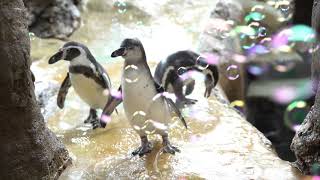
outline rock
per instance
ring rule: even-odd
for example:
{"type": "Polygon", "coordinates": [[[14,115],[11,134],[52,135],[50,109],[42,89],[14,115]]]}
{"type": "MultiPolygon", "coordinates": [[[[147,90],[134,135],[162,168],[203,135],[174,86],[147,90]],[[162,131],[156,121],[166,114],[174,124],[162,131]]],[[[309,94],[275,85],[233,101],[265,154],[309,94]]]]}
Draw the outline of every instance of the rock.
{"type": "Polygon", "coordinates": [[[80,13],[79,9],[76,5],[81,5],[81,1],[65,0],[51,0],[47,1],[35,0],[24,0],[26,6],[28,10],[28,19],[29,31],[34,32],[36,36],[43,38],[52,38],[65,39],[71,35],[80,25],[80,13]]]}
{"type": "Polygon", "coordinates": [[[44,117],[45,120],[58,110],[56,101],[57,96],[60,86],[57,82],[53,81],[42,81],[40,82],[36,82],[35,85],[35,92],[37,101],[41,109],[41,112],[44,117]]]}
{"type": "MultiPolygon", "coordinates": [[[[294,137],[291,146],[291,148],[294,152],[298,160],[295,163],[296,167],[305,174],[319,175],[320,153],[320,87],[319,83],[320,75],[319,70],[320,62],[319,64],[320,51],[313,52],[312,63],[312,75],[313,89],[316,94],[314,106],[313,106],[294,137]],[[314,170],[314,166],[318,166],[318,170],[314,170]],[[317,171],[319,172],[313,172],[317,171]]],[[[319,21],[320,15],[320,0],[315,0],[312,12],[312,25],[316,30],[319,34],[320,25],[319,21]]],[[[319,42],[319,36],[316,43],[317,45],[319,42]]]]}

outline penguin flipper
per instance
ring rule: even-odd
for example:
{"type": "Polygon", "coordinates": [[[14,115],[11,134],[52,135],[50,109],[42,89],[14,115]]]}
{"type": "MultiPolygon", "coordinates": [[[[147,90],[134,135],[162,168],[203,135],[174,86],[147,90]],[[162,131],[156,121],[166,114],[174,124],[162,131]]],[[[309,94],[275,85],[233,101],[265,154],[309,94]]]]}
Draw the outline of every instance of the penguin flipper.
{"type": "MultiPolygon", "coordinates": [[[[103,110],[102,114],[107,115],[108,115],[108,116],[112,114],[113,110],[114,111],[118,112],[117,111],[116,107],[123,101],[122,98],[117,98],[113,96],[110,96],[110,98],[107,103],[103,110]]],[[[118,89],[119,92],[123,92],[122,91],[121,85],[118,89]]]]}
{"type": "MultiPolygon", "coordinates": [[[[117,115],[118,113],[118,112],[116,108],[119,104],[123,101],[122,98],[117,98],[113,96],[110,96],[110,97],[106,105],[103,110],[102,115],[102,116],[107,115],[105,116],[109,116],[114,112],[112,111],[116,111],[117,115]]],[[[101,117],[100,120],[100,127],[105,128],[107,124],[103,121],[103,117],[101,117]]],[[[122,92],[122,90],[121,85],[118,89],[118,91],[122,92]]]]}
{"type": "MultiPolygon", "coordinates": [[[[172,100],[172,99],[165,97],[164,98],[168,103],[170,107],[172,107],[176,114],[176,116],[177,114],[179,118],[187,130],[188,128],[186,122],[180,111],[172,100]]],[[[157,93],[161,93],[165,92],[164,88],[155,81],[154,80],[154,84],[156,88],[157,92],[157,93]]]]}
{"type": "Polygon", "coordinates": [[[58,107],[62,109],[64,106],[64,102],[69,89],[71,86],[71,82],[69,77],[69,73],[67,73],[67,75],[64,80],[63,83],[62,83],[58,93],[57,99],[57,103],[58,107]]]}
{"type": "Polygon", "coordinates": [[[186,122],[180,111],[172,100],[173,99],[167,98],[164,99],[168,102],[168,103],[170,107],[172,107],[175,112],[178,116],[181,121],[187,130],[188,128],[187,124],[186,122]]]}
{"type": "Polygon", "coordinates": [[[97,72],[102,85],[103,85],[104,88],[111,88],[111,82],[110,78],[105,70],[102,65],[98,64],[97,65],[96,72],[97,70],[97,72]]]}

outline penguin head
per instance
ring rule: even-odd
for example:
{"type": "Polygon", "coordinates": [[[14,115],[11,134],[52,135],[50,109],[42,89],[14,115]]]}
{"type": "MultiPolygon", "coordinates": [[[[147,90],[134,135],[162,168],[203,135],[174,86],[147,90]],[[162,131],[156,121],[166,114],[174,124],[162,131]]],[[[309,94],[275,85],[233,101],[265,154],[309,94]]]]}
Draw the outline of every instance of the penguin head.
{"type": "Polygon", "coordinates": [[[146,57],[143,45],[142,44],[139,39],[126,39],[122,41],[120,48],[111,53],[111,57],[115,57],[122,56],[125,60],[134,63],[142,60],[146,61],[146,57]]]}
{"type": "Polygon", "coordinates": [[[216,65],[210,65],[205,69],[203,70],[204,76],[205,74],[205,79],[204,81],[206,89],[204,95],[204,97],[208,98],[210,95],[212,90],[216,85],[218,81],[219,77],[218,69],[216,65]]]}
{"type": "Polygon", "coordinates": [[[75,58],[81,55],[87,54],[86,53],[86,46],[83,45],[79,43],[75,42],[68,42],[62,48],[61,47],[57,53],[56,53],[51,57],[50,58],[48,63],[51,64],[55,63],[58,61],[63,59],[64,60],[71,61],[75,58]]]}

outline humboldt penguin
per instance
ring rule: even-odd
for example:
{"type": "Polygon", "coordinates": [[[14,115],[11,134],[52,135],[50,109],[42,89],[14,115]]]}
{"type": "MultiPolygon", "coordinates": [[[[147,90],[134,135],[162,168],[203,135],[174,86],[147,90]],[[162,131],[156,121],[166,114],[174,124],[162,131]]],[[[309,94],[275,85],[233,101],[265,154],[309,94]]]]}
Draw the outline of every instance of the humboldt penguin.
{"type": "Polygon", "coordinates": [[[185,96],[189,95],[194,91],[195,80],[190,77],[186,78],[188,79],[181,78],[181,75],[190,71],[195,71],[203,73],[205,78],[204,82],[206,87],[204,95],[207,99],[210,95],[212,90],[216,85],[218,81],[219,77],[218,69],[216,65],[207,63],[205,59],[198,54],[192,51],[185,50],[183,51],[179,51],[175,53],[170,55],[164,60],[159,63],[156,68],[154,77],[157,83],[161,84],[165,90],[169,92],[174,93],[177,99],[177,102],[184,104],[193,104],[197,102],[197,100],[191,99],[186,98],[185,96]],[[184,85],[186,87],[184,92],[183,88],[184,85]],[[182,72],[178,71],[182,70],[182,72]]]}
{"type": "Polygon", "coordinates": [[[89,115],[84,122],[92,124],[94,129],[100,126],[99,120],[96,109],[103,109],[107,103],[111,99],[109,95],[109,89],[111,88],[111,84],[110,79],[107,73],[101,65],[96,61],[94,57],[86,46],[80,43],[76,42],[68,42],[55,54],[49,59],[49,64],[53,64],[62,59],[70,62],[69,67],[69,71],[62,84],[59,91],[57,98],[57,105],[62,109],[64,106],[64,102],[69,88],[70,88],[72,85],[75,91],[84,102],[90,106],[90,110],[89,115]]]}
{"type": "MultiPolygon", "coordinates": [[[[142,43],[137,39],[125,39],[121,44],[120,48],[114,51],[111,55],[111,57],[115,57],[122,56],[125,60],[122,74],[121,83],[119,89],[122,93],[122,100],[116,99],[110,101],[104,110],[105,114],[110,115],[118,104],[120,104],[123,100],[123,106],[126,116],[134,130],[139,134],[141,141],[141,146],[131,153],[134,155],[139,155],[140,157],[152,151],[152,145],[148,140],[147,135],[152,133],[162,135],[163,144],[163,152],[174,154],[181,151],[176,147],[170,144],[168,133],[169,129],[168,124],[171,118],[170,108],[172,108],[179,117],[187,129],[187,125],[179,110],[171,99],[166,96],[163,88],[158,84],[154,80],[147,63],[146,56],[142,43]]],[[[104,126],[103,121],[101,126],[104,126]]]]}

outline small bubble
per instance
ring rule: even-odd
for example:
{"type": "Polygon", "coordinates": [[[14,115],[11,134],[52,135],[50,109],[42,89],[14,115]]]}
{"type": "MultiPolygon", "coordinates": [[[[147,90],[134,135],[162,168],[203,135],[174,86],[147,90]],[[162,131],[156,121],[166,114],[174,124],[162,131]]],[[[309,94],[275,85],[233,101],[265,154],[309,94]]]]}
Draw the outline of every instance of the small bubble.
{"type": "Polygon", "coordinates": [[[111,122],[111,117],[107,115],[104,115],[104,113],[101,117],[101,121],[102,121],[108,124],[109,123],[111,122]]]}
{"type": "Polygon", "coordinates": [[[111,95],[112,96],[118,99],[122,99],[122,95],[121,91],[115,90],[116,89],[111,89],[110,93],[111,95]]]}
{"type": "Polygon", "coordinates": [[[320,163],[314,163],[311,167],[311,173],[314,177],[315,176],[319,177],[320,180],[320,163]]]}
{"type": "Polygon", "coordinates": [[[127,6],[126,2],[121,1],[117,1],[116,3],[115,1],[115,6],[120,14],[122,14],[126,12],[127,10],[127,6]]]}
{"type": "Polygon", "coordinates": [[[188,71],[187,68],[183,67],[179,67],[177,71],[177,73],[180,77],[181,76],[187,72],[188,71]]]}
{"type": "Polygon", "coordinates": [[[239,78],[240,74],[239,76],[239,69],[237,65],[231,65],[227,67],[227,78],[230,80],[237,80],[235,79],[239,78]]]}
{"type": "Polygon", "coordinates": [[[295,67],[296,63],[291,61],[286,62],[284,61],[280,61],[282,62],[276,61],[278,62],[273,63],[273,66],[276,71],[280,72],[284,73],[282,72],[287,72],[291,70],[295,67]]]}
{"type": "Polygon", "coordinates": [[[297,94],[295,88],[294,88],[290,86],[281,86],[276,88],[275,87],[273,94],[273,100],[281,104],[285,104],[290,102],[294,100],[296,98],[297,94]]]}
{"type": "Polygon", "coordinates": [[[258,76],[263,74],[266,70],[266,68],[258,65],[250,65],[248,68],[248,72],[254,75],[258,76]]]}
{"type": "Polygon", "coordinates": [[[31,41],[35,40],[36,38],[35,34],[33,32],[29,32],[29,37],[31,41]]]}
{"type": "Polygon", "coordinates": [[[288,106],[286,109],[284,116],[284,122],[286,126],[295,131],[297,131],[308,113],[310,109],[310,108],[305,101],[295,101],[288,105],[288,106]]]}
{"type": "Polygon", "coordinates": [[[258,36],[261,37],[265,37],[267,34],[267,29],[264,27],[259,27],[258,32],[258,36]]]}
{"type": "Polygon", "coordinates": [[[196,60],[196,65],[197,65],[199,69],[203,70],[207,68],[208,68],[209,65],[207,61],[206,57],[202,56],[199,56],[196,60]]]}
{"type": "Polygon", "coordinates": [[[233,107],[243,113],[244,113],[244,108],[245,104],[244,101],[240,100],[236,100],[232,102],[231,101],[230,106],[233,107]]]}
{"type": "Polygon", "coordinates": [[[283,12],[287,12],[290,8],[290,2],[287,0],[282,0],[284,1],[280,1],[276,3],[276,7],[278,8],[283,12]]]}
{"type": "Polygon", "coordinates": [[[139,71],[137,66],[133,65],[129,65],[125,67],[124,71],[125,81],[129,83],[134,83],[138,81],[139,79],[139,71]]]}
{"type": "Polygon", "coordinates": [[[246,56],[245,56],[238,54],[234,54],[232,58],[233,60],[239,63],[243,63],[246,62],[246,56]]]}

